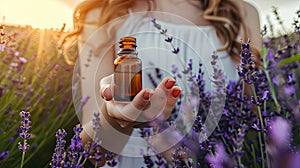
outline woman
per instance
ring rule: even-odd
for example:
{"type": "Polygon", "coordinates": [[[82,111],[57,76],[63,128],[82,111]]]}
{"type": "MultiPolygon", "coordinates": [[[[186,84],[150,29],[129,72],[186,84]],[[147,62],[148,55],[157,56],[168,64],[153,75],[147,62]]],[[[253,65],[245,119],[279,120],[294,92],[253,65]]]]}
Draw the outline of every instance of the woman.
{"type": "Polygon", "coordinates": [[[76,8],[74,14],[75,31],[65,37],[65,46],[78,39],[79,45],[79,63],[81,79],[81,96],[90,98],[83,107],[82,122],[84,129],[82,136],[84,142],[90,140],[94,135],[91,124],[93,112],[100,111],[101,129],[100,137],[104,148],[122,155],[119,167],[136,167],[144,163],[140,156],[154,154],[142,146],[153,142],[152,146],[162,152],[167,151],[181,139],[174,137],[165,140],[166,136],[157,136],[146,142],[137,139],[138,133],[135,128],[148,127],[155,121],[163,122],[169,118],[179,97],[189,92],[184,81],[176,81],[172,77],[171,66],[175,64],[179,66],[179,69],[184,69],[184,65],[192,58],[195,62],[199,61],[206,66],[206,81],[208,81],[211,70],[209,66],[211,54],[216,51],[220,58],[220,66],[223,67],[228,80],[236,80],[235,64],[239,62],[240,39],[246,39],[250,38],[254,47],[260,49],[261,41],[259,33],[259,20],[257,11],[254,7],[243,1],[211,0],[104,0],[85,1],[76,8]],[[132,102],[125,105],[113,101],[112,75],[114,71],[113,63],[118,49],[116,44],[120,38],[126,36],[136,36],[139,55],[143,62],[143,90],[136,96],[132,102]],[[153,69],[160,69],[165,72],[164,77],[156,87],[150,86],[151,80],[147,76],[154,73],[153,69]],[[154,96],[162,98],[160,102],[151,100],[154,96]],[[154,107],[162,106],[160,110],[150,111],[154,107]],[[172,37],[168,42],[164,42],[166,37],[172,37]],[[162,28],[167,29],[166,33],[161,33],[162,28]],[[175,51],[178,46],[179,52],[175,51]]]}

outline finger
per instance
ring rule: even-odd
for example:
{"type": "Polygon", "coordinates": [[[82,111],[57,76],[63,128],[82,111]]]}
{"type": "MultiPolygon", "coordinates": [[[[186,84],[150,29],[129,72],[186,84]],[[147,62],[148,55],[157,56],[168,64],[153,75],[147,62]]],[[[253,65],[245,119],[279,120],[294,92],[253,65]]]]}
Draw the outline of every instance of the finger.
{"type": "Polygon", "coordinates": [[[149,108],[145,109],[142,115],[139,119],[140,122],[147,122],[152,120],[162,113],[165,107],[167,99],[167,96],[172,87],[174,86],[176,82],[173,78],[169,77],[167,77],[162,80],[153,93],[153,94],[150,99],[150,104],[149,108]]]}
{"type": "Polygon", "coordinates": [[[111,75],[104,77],[100,80],[99,87],[100,85],[100,89],[101,91],[102,87],[106,87],[105,86],[110,84],[111,85],[115,84],[114,83],[114,74],[111,74],[111,75]]]}
{"type": "Polygon", "coordinates": [[[138,110],[140,111],[144,110],[148,108],[150,104],[149,103],[150,98],[153,94],[153,90],[151,89],[145,88],[147,89],[144,89],[138,93],[132,101],[132,105],[138,110]]]}
{"type": "Polygon", "coordinates": [[[166,93],[167,96],[169,92],[172,87],[175,86],[176,81],[171,77],[167,77],[163,79],[162,82],[161,81],[157,87],[157,89],[160,89],[166,93]]]}
{"type": "Polygon", "coordinates": [[[138,93],[132,101],[132,102],[125,106],[122,110],[122,115],[123,115],[131,120],[137,121],[141,114],[143,110],[147,109],[150,105],[150,102],[149,102],[151,95],[152,97],[153,90],[149,89],[144,89],[138,93]]]}
{"type": "Polygon", "coordinates": [[[101,97],[107,100],[111,100],[113,97],[113,87],[111,86],[114,86],[114,76],[112,73],[111,75],[104,77],[100,80],[99,87],[101,97]],[[108,88],[109,90],[106,89],[108,88]]]}
{"type": "Polygon", "coordinates": [[[101,97],[107,101],[109,101],[113,99],[113,89],[112,85],[107,85],[105,88],[104,86],[102,92],[100,92],[101,97]]]}
{"type": "Polygon", "coordinates": [[[150,89],[144,89],[136,95],[132,102],[125,102],[109,101],[107,102],[107,106],[108,114],[112,117],[117,118],[115,119],[122,120],[128,122],[135,122],[137,119],[141,114],[141,112],[149,106],[149,98],[150,98],[153,91],[150,89]]]}
{"type": "Polygon", "coordinates": [[[165,92],[160,89],[155,89],[155,90],[150,98],[150,106],[142,112],[142,114],[138,120],[140,122],[147,122],[151,121],[157,117],[158,115],[162,113],[165,107],[167,99],[167,96],[165,92]]]}
{"type": "Polygon", "coordinates": [[[181,88],[177,86],[174,86],[170,91],[170,92],[167,99],[166,105],[162,114],[164,120],[168,119],[172,112],[181,94],[181,88]]]}

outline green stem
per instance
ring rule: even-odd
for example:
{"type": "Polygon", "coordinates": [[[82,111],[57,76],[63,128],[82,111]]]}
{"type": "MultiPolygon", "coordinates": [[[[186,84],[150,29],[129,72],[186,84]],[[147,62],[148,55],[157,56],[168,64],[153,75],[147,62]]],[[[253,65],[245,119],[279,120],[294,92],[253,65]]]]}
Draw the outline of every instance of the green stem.
{"type": "Polygon", "coordinates": [[[277,113],[278,112],[280,112],[281,106],[280,108],[280,104],[279,104],[277,99],[276,94],[273,83],[272,83],[269,73],[267,69],[267,63],[266,58],[263,58],[263,69],[265,73],[267,78],[268,84],[270,88],[271,95],[274,101],[277,113]]]}
{"type": "MultiPolygon", "coordinates": [[[[233,153],[229,146],[226,142],[225,138],[224,138],[222,134],[221,139],[223,143],[226,147],[226,148],[230,154],[234,154],[233,153]],[[228,149],[227,147],[228,145],[228,149]]],[[[221,130],[218,124],[217,123],[217,127],[218,131],[222,131],[221,130]]]]}
{"type": "MultiPolygon", "coordinates": [[[[244,95],[245,87],[245,83],[246,82],[242,81],[242,91],[241,95],[242,93],[241,97],[242,101],[241,102],[240,113],[243,113],[243,103],[244,95]]],[[[241,156],[239,156],[237,157],[238,165],[242,167],[242,165],[243,165],[241,160],[241,156]]],[[[236,129],[234,129],[235,131],[235,136],[237,137],[236,129]]]]}
{"type": "MultiPolygon", "coordinates": [[[[265,161],[263,147],[263,139],[265,139],[264,128],[264,124],[261,112],[261,107],[259,105],[255,105],[257,106],[258,116],[259,114],[259,119],[261,126],[261,130],[263,135],[263,137],[261,136],[261,132],[258,132],[258,136],[259,140],[260,149],[262,160],[262,167],[264,168],[265,166],[265,161]]],[[[251,87],[255,101],[257,101],[257,97],[255,89],[253,84],[251,84],[251,87]]]]}
{"type": "Polygon", "coordinates": [[[77,162],[76,166],[79,166],[82,159],[82,156],[80,156],[77,162]]]}
{"type": "Polygon", "coordinates": [[[243,165],[241,160],[241,156],[238,156],[237,160],[238,158],[238,165],[242,167],[242,165],[243,165]]]}
{"type": "Polygon", "coordinates": [[[262,159],[262,168],[266,167],[265,166],[265,162],[263,149],[262,144],[262,139],[261,132],[258,132],[259,143],[260,147],[260,151],[262,159]]]}
{"type": "MultiPolygon", "coordinates": [[[[270,160],[268,154],[266,154],[267,166],[269,168],[270,166],[270,160]]],[[[264,110],[266,113],[267,109],[267,102],[268,101],[264,100],[264,110]]],[[[266,143],[266,145],[267,145],[267,144],[266,143]]]]}
{"type": "Polygon", "coordinates": [[[88,158],[85,158],[82,163],[82,166],[86,163],[87,159],[88,158]]]}
{"type": "MultiPolygon", "coordinates": [[[[257,107],[259,118],[262,129],[263,132],[264,129],[264,124],[261,112],[261,109],[259,105],[256,105],[257,107]]],[[[257,101],[257,97],[255,89],[253,83],[251,86],[253,94],[255,101],[257,101]]]]}
{"type": "Polygon", "coordinates": [[[253,158],[255,162],[254,161],[255,165],[255,168],[257,168],[257,163],[256,158],[255,149],[253,144],[251,144],[251,150],[252,148],[251,153],[253,158]]]}
{"type": "Polygon", "coordinates": [[[24,160],[25,156],[25,152],[22,152],[22,156],[20,168],[23,168],[24,160]]]}
{"type": "Polygon", "coordinates": [[[273,83],[272,84],[271,79],[267,70],[265,71],[269,86],[270,86],[271,95],[274,101],[276,108],[277,112],[281,112],[280,111],[281,108],[279,103],[278,102],[276,94],[273,83]]]}

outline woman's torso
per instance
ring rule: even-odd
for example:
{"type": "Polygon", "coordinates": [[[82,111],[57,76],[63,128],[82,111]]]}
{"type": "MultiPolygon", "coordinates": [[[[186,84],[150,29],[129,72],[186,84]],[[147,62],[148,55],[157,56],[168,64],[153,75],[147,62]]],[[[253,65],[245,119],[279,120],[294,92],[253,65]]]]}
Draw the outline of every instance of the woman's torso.
{"type": "MultiPolygon", "coordinates": [[[[188,90],[187,78],[182,72],[192,59],[193,65],[193,71],[196,75],[199,70],[199,63],[203,64],[202,69],[204,73],[204,80],[206,81],[205,90],[211,90],[212,86],[210,80],[212,73],[212,68],[210,62],[212,60],[211,55],[224,45],[222,43],[217,36],[214,28],[209,25],[195,25],[185,19],[173,14],[151,13],[155,16],[164,15],[164,18],[170,16],[174,18],[181,19],[182,21],[178,20],[178,23],[173,23],[156,19],[156,23],[160,25],[161,29],[158,31],[158,25],[155,26],[151,17],[143,12],[138,12],[136,13],[131,10],[127,18],[120,28],[118,28],[115,41],[115,52],[119,51],[118,42],[121,37],[128,36],[134,36],[137,40],[137,45],[138,57],[143,61],[143,88],[154,88],[153,79],[157,84],[164,76],[173,76],[174,65],[179,69],[178,72],[183,76],[180,78],[176,78],[178,84],[183,90],[183,94],[186,94],[192,90],[188,90]],[[179,48],[179,52],[175,54],[171,51],[175,48],[179,48]],[[167,30],[166,34],[160,33],[163,28],[167,30]],[[172,42],[166,42],[167,37],[172,38],[172,42]]],[[[235,68],[236,64],[231,58],[226,51],[216,52],[219,57],[219,67],[224,70],[227,80],[237,80],[238,78],[235,68]]],[[[119,163],[119,167],[133,167],[140,166],[144,163],[142,158],[121,157],[121,162],[119,163]]],[[[127,147],[126,145],[124,150],[128,150],[138,152],[147,150],[145,143],[138,144],[129,140],[127,147]]],[[[139,130],[135,130],[132,136],[139,136],[139,130]]]]}

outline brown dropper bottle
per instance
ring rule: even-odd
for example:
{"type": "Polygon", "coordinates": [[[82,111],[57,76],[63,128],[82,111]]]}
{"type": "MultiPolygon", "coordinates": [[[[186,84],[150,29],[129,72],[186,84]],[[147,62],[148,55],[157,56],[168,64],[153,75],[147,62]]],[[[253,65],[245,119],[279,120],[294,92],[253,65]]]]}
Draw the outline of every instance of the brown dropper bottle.
{"type": "Polygon", "coordinates": [[[142,63],[141,59],[138,58],[138,54],[136,50],[136,38],[132,37],[123,37],[119,43],[120,43],[120,49],[117,54],[119,56],[115,59],[114,64],[114,99],[117,101],[129,101],[133,100],[133,99],[142,88],[142,63]]]}

